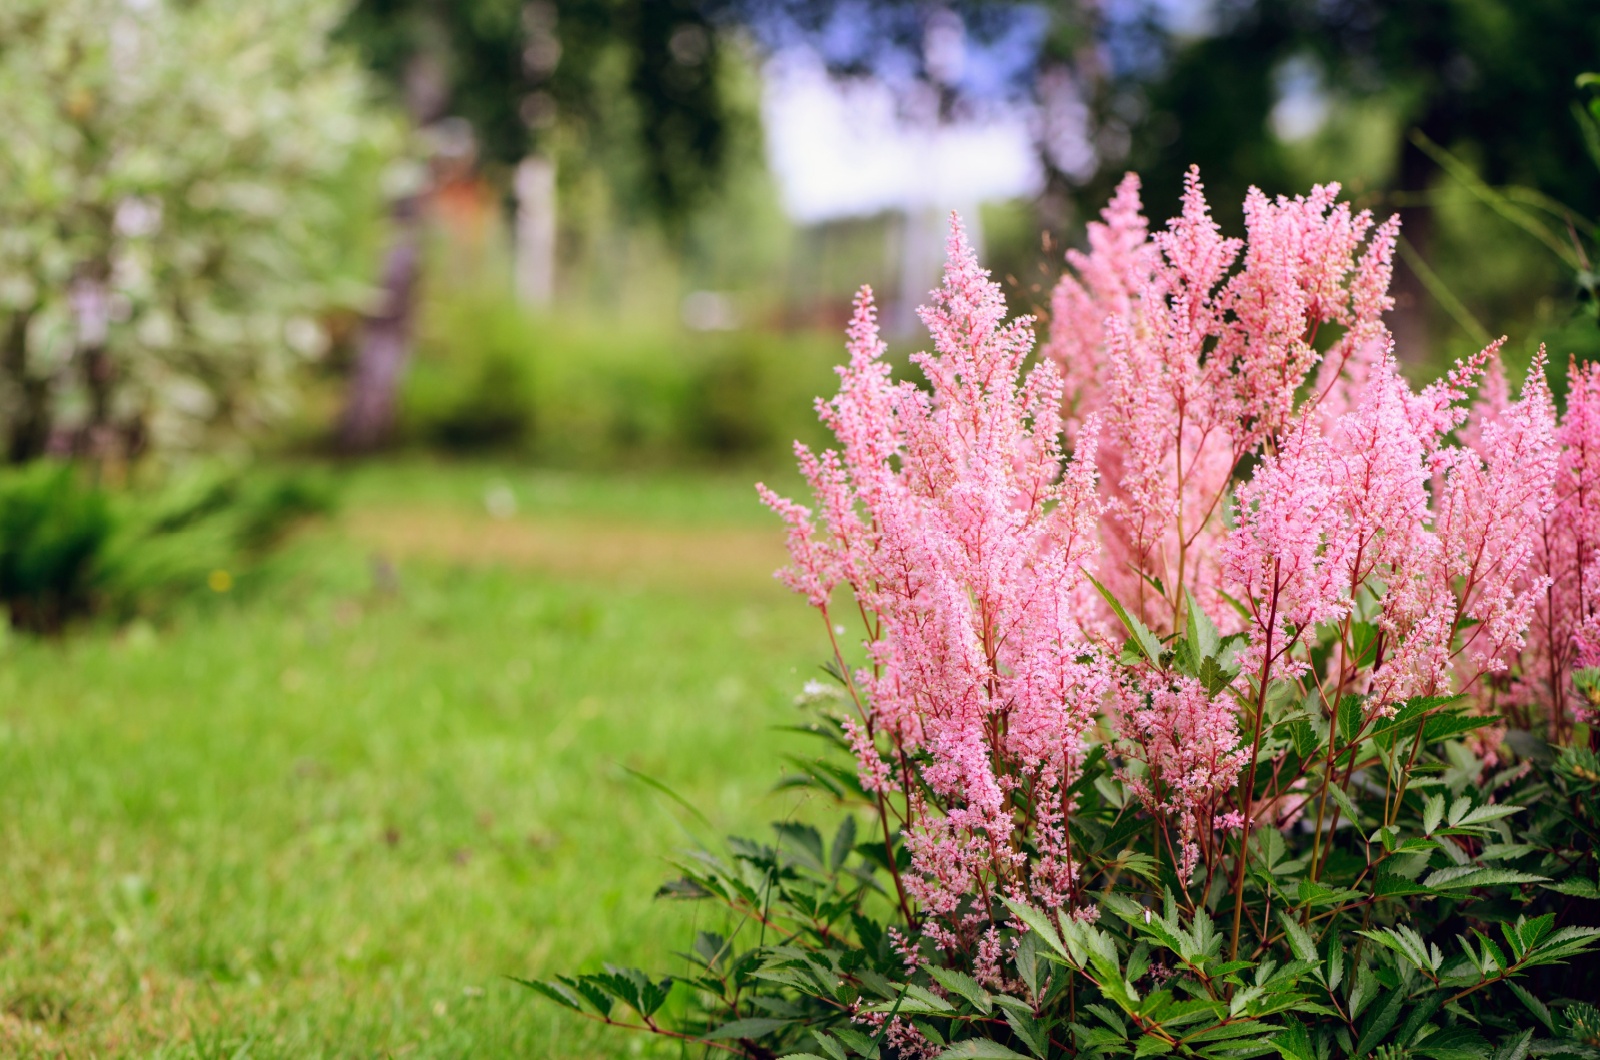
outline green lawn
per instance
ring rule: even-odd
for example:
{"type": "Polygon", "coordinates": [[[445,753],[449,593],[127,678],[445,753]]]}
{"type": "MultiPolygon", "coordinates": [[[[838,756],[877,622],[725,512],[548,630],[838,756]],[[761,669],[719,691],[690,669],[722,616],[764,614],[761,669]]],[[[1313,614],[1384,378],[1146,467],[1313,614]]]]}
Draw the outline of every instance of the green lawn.
{"type": "Polygon", "coordinates": [[[753,828],[794,811],[801,796],[769,794],[795,738],[775,730],[794,718],[793,695],[824,654],[824,635],[812,613],[768,577],[782,553],[776,521],[755,504],[747,475],[612,480],[489,466],[404,463],[349,475],[342,515],[301,535],[265,574],[240,573],[233,591],[196,602],[158,624],[81,631],[58,643],[9,638],[0,650],[0,1054],[28,1056],[629,1056],[645,1044],[568,1018],[505,978],[591,966],[606,958],[669,966],[696,909],[651,900],[670,854],[702,828],[623,767],[661,779],[726,829],[753,828]]]}

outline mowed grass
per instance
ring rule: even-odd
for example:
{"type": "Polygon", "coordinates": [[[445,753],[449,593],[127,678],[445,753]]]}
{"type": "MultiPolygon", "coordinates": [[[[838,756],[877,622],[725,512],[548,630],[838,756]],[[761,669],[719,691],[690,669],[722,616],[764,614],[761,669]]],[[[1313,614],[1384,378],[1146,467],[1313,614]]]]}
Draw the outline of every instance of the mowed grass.
{"type": "Polygon", "coordinates": [[[155,625],[80,631],[57,643],[10,638],[0,650],[0,1055],[97,1057],[612,1056],[656,1048],[568,1016],[504,977],[594,967],[602,958],[666,968],[688,940],[695,908],[652,900],[671,853],[707,830],[628,770],[666,783],[725,829],[755,829],[796,811],[799,796],[771,794],[786,752],[806,749],[776,727],[796,720],[792,697],[826,651],[819,621],[769,577],[783,553],[776,521],[756,506],[747,476],[610,479],[481,466],[409,464],[355,471],[341,516],[300,536],[264,575],[240,574],[233,591],[199,601],[155,625]]]}

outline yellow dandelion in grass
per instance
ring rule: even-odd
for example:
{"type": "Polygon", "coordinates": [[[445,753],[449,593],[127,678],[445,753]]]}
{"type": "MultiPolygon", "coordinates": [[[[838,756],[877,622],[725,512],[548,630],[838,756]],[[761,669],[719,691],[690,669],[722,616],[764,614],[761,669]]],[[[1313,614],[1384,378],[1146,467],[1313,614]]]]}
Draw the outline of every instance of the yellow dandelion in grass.
{"type": "Polygon", "coordinates": [[[215,569],[208,576],[208,585],[215,593],[226,593],[233,587],[233,578],[230,572],[224,569],[215,569]]]}

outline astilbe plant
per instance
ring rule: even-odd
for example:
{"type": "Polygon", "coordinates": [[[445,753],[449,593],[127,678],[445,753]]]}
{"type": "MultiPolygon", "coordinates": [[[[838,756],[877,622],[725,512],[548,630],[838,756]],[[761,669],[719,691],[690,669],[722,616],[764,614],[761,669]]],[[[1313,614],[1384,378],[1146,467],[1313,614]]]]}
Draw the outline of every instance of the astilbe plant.
{"type": "Polygon", "coordinates": [[[779,824],[774,844],[734,839],[730,858],[697,850],[662,894],[721,902],[731,930],[698,934],[684,988],[623,968],[529,985],[583,1014],[745,1056],[982,1057],[1112,1055],[1489,1058],[1595,1053],[1587,1008],[1563,1004],[1600,988],[1588,950],[1597,938],[1596,805],[1600,767],[1590,746],[1600,650],[1600,371],[1574,368],[1566,415],[1559,419],[1539,353],[1513,399],[1495,344],[1418,390],[1400,373],[1383,319],[1398,227],[1338,203],[1336,185],[1293,200],[1249,194],[1243,241],[1223,237],[1191,172],[1179,216],[1152,234],[1130,175],[1054,293],[1049,339],[1035,357],[1031,320],[1013,319],[955,223],[944,281],[922,313],[934,350],[912,358],[926,385],[893,380],[868,290],[858,296],[839,393],[818,409],[838,448],[797,451],[812,505],[760,492],[790,528],[786,582],[820,612],[834,646],[815,730],[854,763],[822,755],[790,782],[820,787],[853,808],[829,843],[810,825],[779,824]]]}

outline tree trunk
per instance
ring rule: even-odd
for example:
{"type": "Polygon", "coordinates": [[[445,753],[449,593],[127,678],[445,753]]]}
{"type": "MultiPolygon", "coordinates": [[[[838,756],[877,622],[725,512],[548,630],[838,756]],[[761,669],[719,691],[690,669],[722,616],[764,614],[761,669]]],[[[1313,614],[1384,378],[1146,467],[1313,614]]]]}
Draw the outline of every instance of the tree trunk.
{"type": "MultiPolygon", "coordinates": [[[[411,350],[417,292],[422,264],[423,210],[432,182],[431,175],[424,187],[413,189],[392,203],[393,240],[386,255],[380,279],[381,303],[363,322],[353,371],[347,386],[346,399],[337,430],[337,444],[342,451],[352,454],[372,451],[391,439],[396,417],[398,390],[411,350]]],[[[448,74],[436,50],[420,51],[408,60],[403,79],[406,107],[415,128],[422,129],[442,116],[449,97],[448,74]]],[[[443,29],[427,18],[429,33],[439,39],[443,29]]]]}
{"type": "Polygon", "coordinates": [[[110,296],[106,279],[110,267],[102,260],[85,269],[72,286],[68,296],[76,322],[77,361],[82,367],[83,381],[89,400],[88,420],[70,443],[74,456],[87,458],[103,467],[129,455],[114,421],[115,364],[109,349],[110,296]]]}
{"type": "Polygon", "coordinates": [[[6,439],[6,459],[13,464],[23,464],[43,456],[47,449],[52,427],[49,403],[50,381],[31,376],[28,361],[27,334],[35,309],[31,308],[13,313],[6,333],[3,350],[0,354],[0,368],[13,392],[14,408],[6,439]]]}
{"type": "Polygon", "coordinates": [[[377,310],[365,319],[338,431],[338,446],[347,453],[369,452],[388,441],[394,428],[398,387],[410,353],[414,320],[414,304],[421,264],[422,195],[418,192],[397,200],[393,208],[394,237],[386,256],[381,280],[382,300],[377,310]]]}

